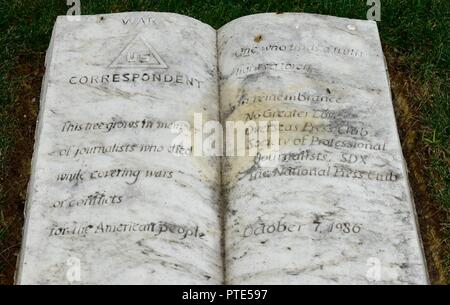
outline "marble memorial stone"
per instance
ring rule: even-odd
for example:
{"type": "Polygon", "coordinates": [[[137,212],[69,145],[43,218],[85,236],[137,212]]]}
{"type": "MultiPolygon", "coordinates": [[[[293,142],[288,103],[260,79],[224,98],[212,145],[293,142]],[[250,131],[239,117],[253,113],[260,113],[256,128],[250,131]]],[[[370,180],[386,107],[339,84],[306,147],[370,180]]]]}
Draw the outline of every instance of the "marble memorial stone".
{"type": "Polygon", "coordinates": [[[428,279],[413,203],[395,121],[387,72],[375,22],[299,13],[259,14],[236,19],[217,31],[195,19],[171,13],[133,12],[80,17],[80,21],[71,21],[65,15],[57,18],[47,54],[31,179],[29,184],[23,242],[16,278],[18,284],[405,284],[427,284],[428,279]],[[224,127],[227,121],[278,122],[280,152],[272,155],[210,157],[193,155],[191,146],[173,145],[180,121],[189,122],[192,129],[195,113],[201,113],[204,121],[220,121],[224,127]]]}

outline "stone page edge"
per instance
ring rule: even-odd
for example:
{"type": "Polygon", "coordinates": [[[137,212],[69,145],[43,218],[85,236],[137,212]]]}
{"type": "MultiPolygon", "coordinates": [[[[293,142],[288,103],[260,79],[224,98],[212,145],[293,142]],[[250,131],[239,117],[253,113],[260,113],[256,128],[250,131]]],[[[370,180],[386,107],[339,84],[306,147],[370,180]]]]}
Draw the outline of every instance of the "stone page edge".
{"type": "Polygon", "coordinates": [[[50,77],[50,70],[53,54],[55,50],[55,42],[58,30],[58,21],[61,17],[57,17],[53,27],[49,45],[46,52],[44,65],[45,69],[44,75],[42,81],[39,103],[39,112],[35,129],[33,151],[31,163],[31,172],[27,187],[25,204],[24,209],[24,223],[22,229],[22,236],[20,253],[16,261],[16,271],[14,277],[14,285],[21,285],[22,281],[22,277],[24,258],[26,250],[26,246],[29,217],[29,211],[31,207],[34,187],[36,178],[36,166],[39,148],[39,141],[42,131],[48,85],[48,81],[50,77]]]}

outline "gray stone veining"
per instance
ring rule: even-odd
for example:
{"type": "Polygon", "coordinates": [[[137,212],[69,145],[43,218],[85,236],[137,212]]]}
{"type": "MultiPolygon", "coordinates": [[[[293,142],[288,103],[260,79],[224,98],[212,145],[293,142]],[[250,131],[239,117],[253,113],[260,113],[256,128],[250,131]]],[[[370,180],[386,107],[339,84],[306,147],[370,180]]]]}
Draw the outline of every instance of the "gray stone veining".
{"type": "Polygon", "coordinates": [[[227,197],[226,234],[225,243],[227,282],[238,284],[378,284],[427,283],[427,275],[402,153],[397,131],[383,55],[375,22],[306,14],[286,14],[261,14],[243,17],[229,23],[218,31],[221,111],[224,120],[245,120],[252,117],[258,120],[278,120],[280,124],[280,153],[274,164],[265,165],[254,158],[229,158],[224,162],[223,177],[227,197]]]}
{"type": "Polygon", "coordinates": [[[29,184],[23,245],[15,281],[20,284],[283,284],[424,284],[428,281],[414,209],[395,121],[386,69],[376,22],[307,14],[257,14],[236,19],[217,31],[193,18],[169,13],[132,12],[79,17],[81,21],[71,21],[65,16],[58,17],[47,54],[31,179],[29,184]],[[280,124],[280,155],[273,155],[270,166],[253,157],[200,157],[175,155],[173,141],[178,120],[192,123],[195,113],[202,113],[205,120],[277,120],[280,124]],[[221,201],[227,206],[222,216],[221,201]],[[220,249],[222,237],[226,248],[220,249]]]}

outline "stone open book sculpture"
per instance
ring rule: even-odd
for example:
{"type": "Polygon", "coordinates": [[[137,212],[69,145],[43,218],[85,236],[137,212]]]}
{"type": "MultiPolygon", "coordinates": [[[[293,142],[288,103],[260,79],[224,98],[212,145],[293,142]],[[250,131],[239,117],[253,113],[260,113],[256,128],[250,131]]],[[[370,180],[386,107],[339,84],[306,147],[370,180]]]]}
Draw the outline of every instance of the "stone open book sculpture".
{"type": "Polygon", "coordinates": [[[23,242],[16,278],[18,284],[361,284],[427,284],[428,278],[414,208],[395,120],[388,78],[376,22],[300,13],[260,14],[235,19],[218,30],[190,17],[169,13],[131,12],[112,14],[57,18],[47,54],[31,179],[29,184],[23,242]],[[244,122],[277,121],[279,130],[279,153],[270,157],[276,166],[261,166],[262,156],[195,156],[190,145],[174,144],[175,131],[185,131],[177,122],[190,122],[190,129],[199,113],[203,122],[240,121],[244,122]]]}

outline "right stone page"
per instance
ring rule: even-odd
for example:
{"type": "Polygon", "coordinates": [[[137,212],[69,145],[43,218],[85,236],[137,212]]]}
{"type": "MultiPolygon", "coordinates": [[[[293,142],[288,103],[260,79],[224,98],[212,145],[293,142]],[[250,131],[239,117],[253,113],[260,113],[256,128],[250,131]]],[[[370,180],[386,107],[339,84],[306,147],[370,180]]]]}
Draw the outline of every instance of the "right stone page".
{"type": "Polygon", "coordinates": [[[225,219],[225,249],[226,283],[233,284],[383,284],[429,283],[417,226],[413,201],[410,191],[395,120],[388,78],[376,22],[316,15],[287,13],[279,14],[270,13],[248,16],[232,21],[218,31],[221,121],[268,122],[269,129],[275,121],[279,126],[279,153],[246,157],[227,156],[224,161],[222,182],[227,205],[225,219]]]}

